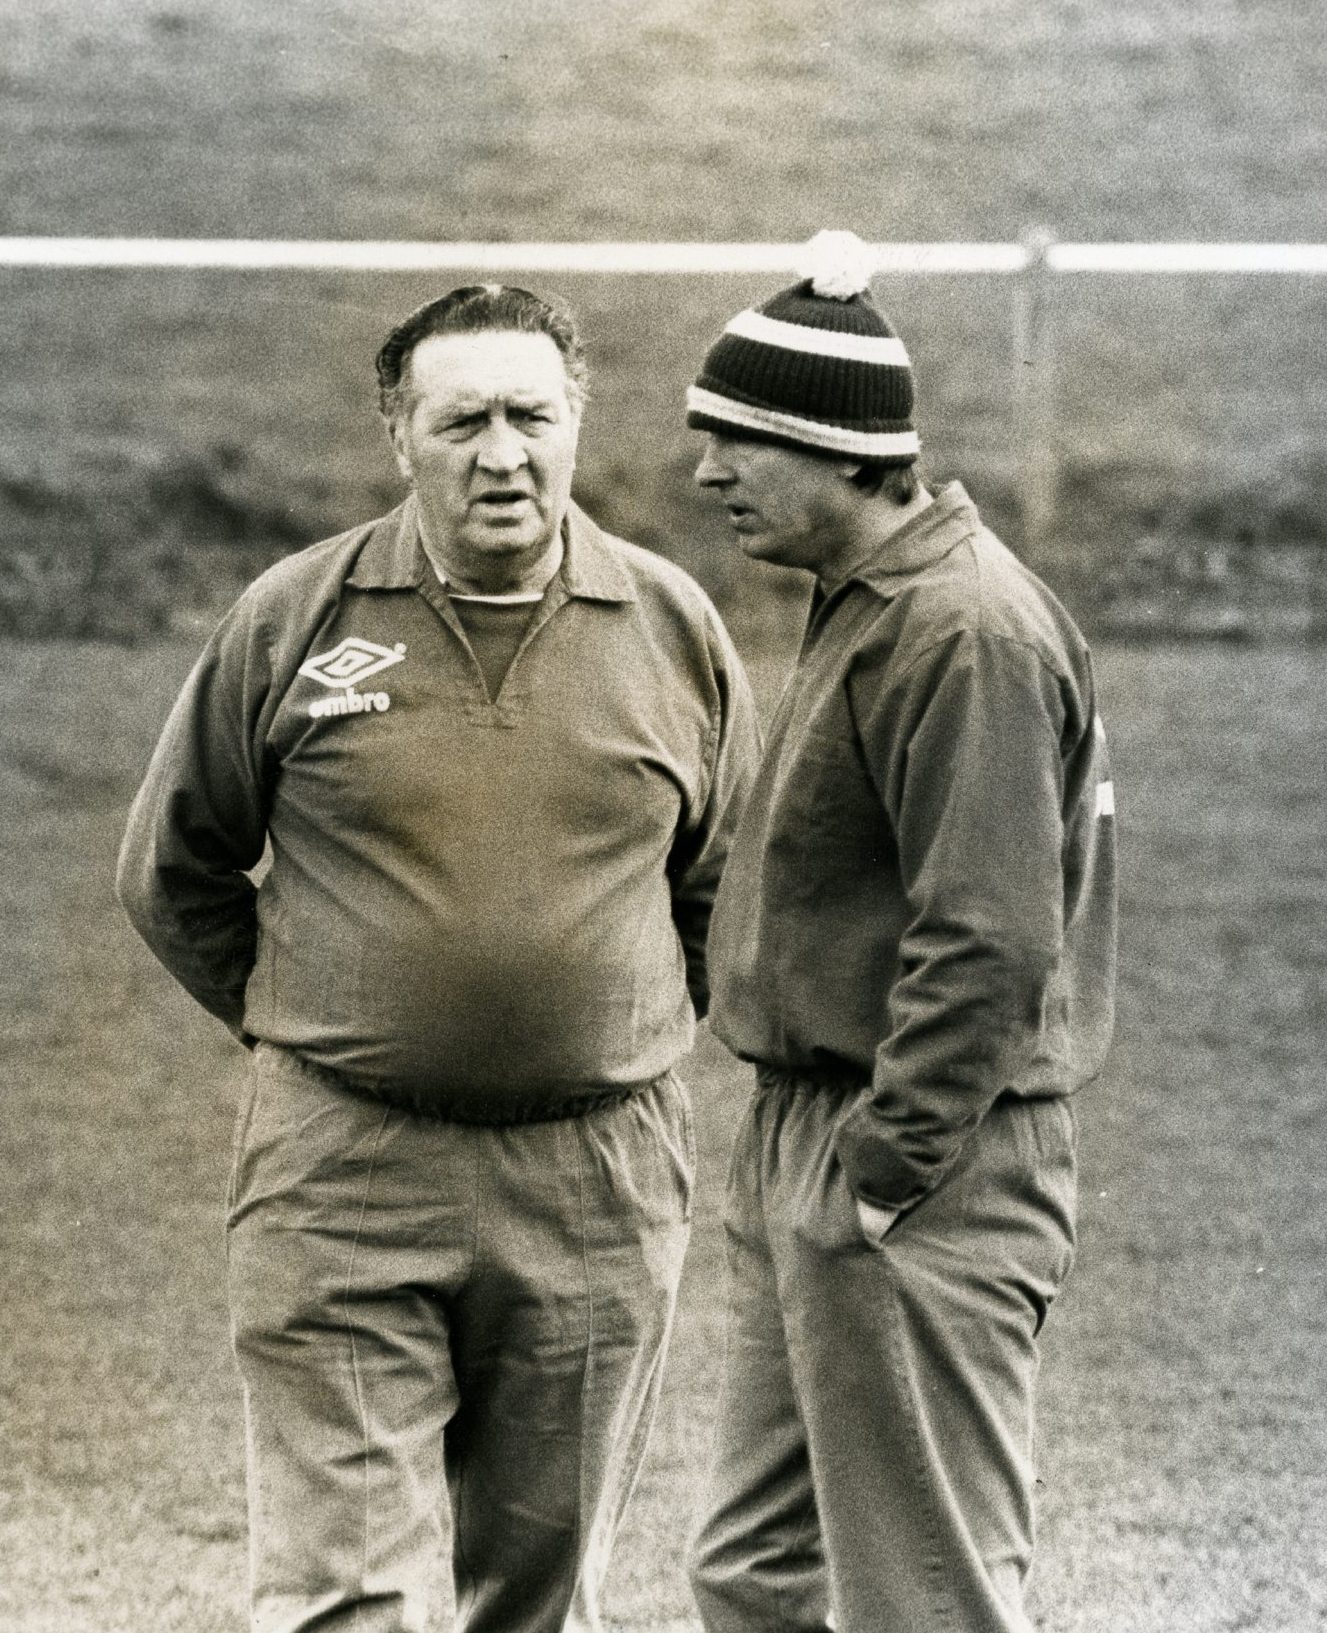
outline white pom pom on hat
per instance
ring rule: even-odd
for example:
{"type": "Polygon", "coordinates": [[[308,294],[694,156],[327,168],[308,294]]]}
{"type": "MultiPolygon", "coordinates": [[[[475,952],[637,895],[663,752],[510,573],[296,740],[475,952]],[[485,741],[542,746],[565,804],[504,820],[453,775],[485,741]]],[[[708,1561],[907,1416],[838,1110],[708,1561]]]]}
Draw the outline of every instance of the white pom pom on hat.
{"type": "Polygon", "coordinates": [[[804,248],[797,269],[803,278],[810,281],[814,293],[821,297],[846,301],[867,290],[876,261],[867,245],[852,231],[825,229],[815,234],[804,248]]]}

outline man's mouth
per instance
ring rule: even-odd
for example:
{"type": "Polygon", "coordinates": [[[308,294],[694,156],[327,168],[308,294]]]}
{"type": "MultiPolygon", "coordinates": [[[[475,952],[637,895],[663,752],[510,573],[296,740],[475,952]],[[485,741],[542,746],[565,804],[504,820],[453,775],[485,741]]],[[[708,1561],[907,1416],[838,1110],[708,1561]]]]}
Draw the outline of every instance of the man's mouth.
{"type": "Polygon", "coordinates": [[[757,513],[751,508],[738,503],[728,502],[726,506],[729,514],[731,524],[739,530],[754,519],[757,513]]]}
{"type": "Polygon", "coordinates": [[[486,510],[503,511],[517,508],[530,500],[531,496],[522,490],[513,489],[489,490],[476,496],[475,503],[486,510]]]}

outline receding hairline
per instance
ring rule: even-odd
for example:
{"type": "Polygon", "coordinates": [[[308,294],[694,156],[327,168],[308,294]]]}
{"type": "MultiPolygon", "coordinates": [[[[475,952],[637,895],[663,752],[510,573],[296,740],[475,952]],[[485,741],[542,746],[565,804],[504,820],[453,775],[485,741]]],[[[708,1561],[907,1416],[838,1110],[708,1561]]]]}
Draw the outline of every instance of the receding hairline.
{"type": "MultiPolygon", "coordinates": [[[[496,324],[492,328],[434,331],[421,336],[402,356],[398,382],[391,394],[396,414],[410,408],[416,396],[414,363],[418,353],[433,343],[444,345],[456,341],[467,342],[491,336],[512,337],[521,340],[543,341],[551,349],[560,366],[562,388],[573,413],[579,414],[584,404],[586,391],[569,366],[566,354],[553,336],[544,331],[523,329],[496,324]]],[[[539,387],[519,388],[512,394],[516,397],[528,396],[533,399],[542,399],[545,394],[539,387]]],[[[476,392],[476,401],[484,395],[476,392]]]]}
{"type": "Polygon", "coordinates": [[[561,356],[569,401],[580,407],[586,396],[587,371],[584,346],[574,314],[561,301],[545,298],[517,286],[490,283],[458,287],[416,308],[393,328],[376,355],[380,409],[390,421],[399,409],[398,393],[414,353],[426,338],[454,333],[545,333],[561,356]]]}
{"type": "Polygon", "coordinates": [[[418,352],[432,343],[445,345],[454,342],[484,341],[491,337],[507,337],[544,343],[553,350],[562,365],[564,375],[570,380],[571,375],[565,354],[552,335],[545,331],[522,329],[506,325],[494,325],[493,327],[458,330],[431,331],[423,335],[404,352],[401,361],[402,377],[418,352]]]}

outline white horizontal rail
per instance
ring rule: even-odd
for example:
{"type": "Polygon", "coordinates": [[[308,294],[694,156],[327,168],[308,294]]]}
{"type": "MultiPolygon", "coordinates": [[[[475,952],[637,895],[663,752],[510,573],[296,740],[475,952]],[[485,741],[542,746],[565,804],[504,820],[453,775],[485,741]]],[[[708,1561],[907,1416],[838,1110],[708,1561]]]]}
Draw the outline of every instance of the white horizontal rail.
{"type": "MultiPolygon", "coordinates": [[[[254,270],[328,270],[402,272],[458,270],[557,273],[647,273],[660,274],[785,273],[794,269],[805,247],[799,244],[623,242],[583,243],[530,242],[520,243],[466,242],[61,238],[10,238],[0,238],[0,264],[54,267],[203,268],[254,270]]],[[[1025,266],[1027,252],[1018,244],[894,244],[875,246],[881,270],[940,272],[1016,272],[1025,266]]]]}
{"type": "MultiPolygon", "coordinates": [[[[547,242],[505,243],[453,242],[45,237],[0,237],[0,267],[421,272],[448,271],[624,274],[783,274],[795,271],[805,246],[785,243],[547,242]]],[[[1321,274],[1327,272],[1327,243],[1062,243],[1051,241],[1040,246],[1023,243],[878,243],[868,247],[881,274],[1018,274],[1037,261],[1054,272],[1126,274],[1321,274]]]]}
{"type": "Polygon", "coordinates": [[[1151,274],[1245,274],[1274,273],[1309,275],[1327,273],[1327,243],[1052,243],[1046,250],[1046,264],[1056,272],[1151,274]]]}

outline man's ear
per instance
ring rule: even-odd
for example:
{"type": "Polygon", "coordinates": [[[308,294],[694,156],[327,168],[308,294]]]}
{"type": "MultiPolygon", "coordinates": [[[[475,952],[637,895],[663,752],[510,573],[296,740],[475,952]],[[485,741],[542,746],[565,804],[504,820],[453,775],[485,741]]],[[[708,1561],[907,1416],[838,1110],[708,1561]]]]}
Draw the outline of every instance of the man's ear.
{"type": "Polygon", "coordinates": [[[413,481],[413,472],[401,427],[400,417],[393,417],[388,423],[388,432],[397,466],[403,477],[408,481],[413,481]]]}

